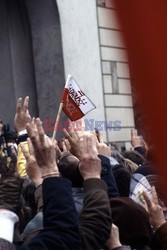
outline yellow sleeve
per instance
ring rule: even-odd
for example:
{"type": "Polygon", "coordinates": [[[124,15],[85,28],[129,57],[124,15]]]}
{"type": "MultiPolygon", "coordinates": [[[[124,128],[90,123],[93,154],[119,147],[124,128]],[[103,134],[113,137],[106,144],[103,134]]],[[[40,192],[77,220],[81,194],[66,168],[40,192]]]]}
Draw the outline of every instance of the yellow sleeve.
{"type": "MultiPolygon", "coordinates": [[[[26,170],[26,160],[21,149],[20,145],[18,145],[18,151],[17,166],[18,174],[22,177],[26,176],[27,175],[26,170]]],[[[27,141],[23,142],[22,143],[27,151],[28,151],[28,146],[27,141]]]]}

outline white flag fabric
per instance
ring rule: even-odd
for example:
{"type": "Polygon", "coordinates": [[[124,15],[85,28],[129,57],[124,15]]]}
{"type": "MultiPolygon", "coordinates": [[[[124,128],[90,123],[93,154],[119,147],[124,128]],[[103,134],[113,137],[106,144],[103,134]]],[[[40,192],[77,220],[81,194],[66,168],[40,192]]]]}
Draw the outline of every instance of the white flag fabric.
{"type": "Polygon", "coordinates": [[[63,103],[63,110],[72,122],[81,118],[90,111],[96,108],[96,107],[93,103],[83,92],[78,85],[74,79],[71,75],[68,75],[68,76],[65,87],[63,93],[62,101],[63,103]]]}

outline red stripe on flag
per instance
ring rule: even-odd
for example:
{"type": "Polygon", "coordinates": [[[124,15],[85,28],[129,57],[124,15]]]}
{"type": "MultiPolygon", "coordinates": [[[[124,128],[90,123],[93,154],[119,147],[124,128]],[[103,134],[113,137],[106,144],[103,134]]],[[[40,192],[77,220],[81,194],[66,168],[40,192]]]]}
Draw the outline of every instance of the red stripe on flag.
{"type": "Polygon", "coordinates": [[[83,117],[84,115],[83,113],[77,105],[72,99],[69,95],[69,90],[65,88],[63,92],[62,99],[63,105],[63,109],[64,113],[68,116],[71,121],[74,121],[79,119],[83,117]]]}

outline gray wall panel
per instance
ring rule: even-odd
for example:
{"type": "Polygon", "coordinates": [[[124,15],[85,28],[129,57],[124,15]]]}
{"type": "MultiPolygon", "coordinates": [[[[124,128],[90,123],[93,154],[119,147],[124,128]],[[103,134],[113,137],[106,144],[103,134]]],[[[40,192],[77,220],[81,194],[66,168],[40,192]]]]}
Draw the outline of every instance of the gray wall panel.
{"type": "Polygon", "coordinates": [[[52,0],[27,0],[23,1],[17,0],[1,0],[0,3],[0,88],[0,117],[2,117],[5,122],[13,123],[13,118],[15,111],[15,105],[16,101],[19,96],[25,97],[26,95],[30,95],[31,101],[30,110],[33,115],[40,116],[43,120],[48,118],[52,119],[56,119],[56,112],[58,108],[62,91],[65,84],[62,48],[60,24],[58,11],[56,1],[52,0]]]}

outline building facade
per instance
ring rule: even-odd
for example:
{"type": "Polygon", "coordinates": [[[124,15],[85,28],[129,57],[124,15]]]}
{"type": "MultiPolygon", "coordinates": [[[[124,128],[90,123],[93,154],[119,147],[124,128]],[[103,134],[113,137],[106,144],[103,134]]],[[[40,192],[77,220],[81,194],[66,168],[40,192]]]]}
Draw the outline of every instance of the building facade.
{"type": "MultiPolygon", "coordinates": [[[[2,0],[0,3],[0,51],[1,55],[0,60],[1,65],[0,70],[0,98],[1,102],[0,109],[0,117],[7,123],[13,124],[13,119],[15,112],[15,105],[18,97],[30,96],[30,111],[33,116],[39,116],[43,121],[49,119],[56,119],[56,115],[59,105],[66,78],[69,73],[73,76],[83,90],[93,102],[97,108],[86,115],[87,123],[91,123],[93,127],[103,129],[105,140],[109,142],[115,142],[128,145],[130,141],[130,129],[134,127],[134,119],[130,79],[126,49],[122,37],[122,32],[119,26],[116,16],[116,11],[112,0],[25,0],[2,0]],[[107,129],[104,124],[107,123],[107,129]]],[[[62,121],[67,118],[62,113],[62,121]]]]}
{"type": "Polygon", "coordinates": [[[97,108],[89,113],[85,118],[90,119],[94,119],[94,121],[107,121],[107,130],[103,133],[107,142],[115,142],[128,147],[130,142],[130,129],[134,127],[134,118],[129,69],[126,47],[123,41],[123,35],[116,16],[116,10],[112,0],[86,0],[82,1],[74,0],[58,0],[57,2],[59,11],[61,26],[65,74],[71,73],[77,81],[84,92],[90,97],[97,107],[97,108]]]}

